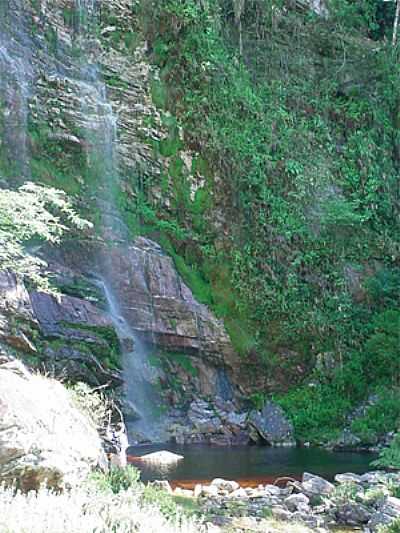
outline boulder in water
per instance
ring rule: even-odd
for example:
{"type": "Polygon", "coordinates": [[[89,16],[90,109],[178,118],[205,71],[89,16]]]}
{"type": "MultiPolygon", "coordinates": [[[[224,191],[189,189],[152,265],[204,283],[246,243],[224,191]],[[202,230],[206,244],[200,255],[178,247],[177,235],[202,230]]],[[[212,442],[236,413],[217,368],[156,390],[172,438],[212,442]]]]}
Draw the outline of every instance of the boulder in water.
{"type": "Polygon", "coordinates": [[[143,462],[148,463],[162,465],[167,465],[176,463],[184,458],[182,455],[175,454],[171,452],[163,450],[163,451],[156,452],[148,454],[142,456],[137,458],[139,460],[143,462]]]}

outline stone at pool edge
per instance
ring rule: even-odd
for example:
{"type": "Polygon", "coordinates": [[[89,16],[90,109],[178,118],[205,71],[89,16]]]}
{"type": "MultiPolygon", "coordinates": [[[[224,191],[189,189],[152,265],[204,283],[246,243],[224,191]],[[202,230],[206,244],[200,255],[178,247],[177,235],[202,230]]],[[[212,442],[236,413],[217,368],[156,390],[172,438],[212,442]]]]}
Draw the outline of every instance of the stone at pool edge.
{"type": "Polygon", "coordinates": [[[261,411],[252,411],[249,416],[248,423],[253,430],[250,434],[251,439],[256,442],[260,438],[272,446],[295,446],[296,444],[293,434],[293,427],[291,423],[280,406],[270,401],[265,404],[261,411]]]}
{"type": "Polygon", "coordinates": [[[162,465],[170,465],[175,464],[185,458],[181,455],[175,454],[168,451],[162,450],[162,451],[150,453],[139,457],[135,457],[135,460],[142,462],[147,463],[162,465]]]}

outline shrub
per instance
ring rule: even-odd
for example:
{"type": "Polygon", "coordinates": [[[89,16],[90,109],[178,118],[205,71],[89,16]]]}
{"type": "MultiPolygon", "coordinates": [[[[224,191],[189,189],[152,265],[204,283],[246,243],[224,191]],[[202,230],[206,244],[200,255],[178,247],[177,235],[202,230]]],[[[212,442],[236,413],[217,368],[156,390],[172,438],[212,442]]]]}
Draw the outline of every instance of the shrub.
{"type": "Polygon", "coordinates": [[[123,468],[115,467],[111,467],[108,473],[98,472],[92,473],[91,479],[100,490],[105,491],[110,491],[116,494],[137,486],[140,476],[139,470],[129,464],[127,467],[123,468]]]}
{"type": "Polygon", "coordinates": [[[400,520],[399,518],[393,521],[390,525],[381,527],[378,531],[380,532],[378,533],[400,533],[400,520]]]}
{"type": "Polygon", "coordinates": [[[388,448],[383,449],[378,459],[374,462],[374,466],[400,469],[400,434],[398,433],[393,440],[391,444],[388,448]]]}
{"type": "Polygon", "coordinates": [[[78,409],[86,415],[92,421],[96,428],[100,429],[104,427],[108,420],[108,416],[110,411],[110,405],[105,396],[98,391],[94,391],[86,384],[82,382],[78,382],[69,389],[74,403],[78,409]]]}

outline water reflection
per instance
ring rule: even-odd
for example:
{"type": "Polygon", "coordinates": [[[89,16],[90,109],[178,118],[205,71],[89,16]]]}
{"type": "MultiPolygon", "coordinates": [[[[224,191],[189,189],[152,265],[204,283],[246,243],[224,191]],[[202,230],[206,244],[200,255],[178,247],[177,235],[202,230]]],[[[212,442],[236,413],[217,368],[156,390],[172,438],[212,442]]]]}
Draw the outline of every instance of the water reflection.
{"type": "Polygon", "coordinates": [[[178,463],[170,465],[166,468],[158,465],[141,463],[136,457],[162,449],[158,446],[148,446],[137,448],[130,448],[128,452],[131,457],[131,462],[140,468],[143,480],[148,481],[156,479],[167,479],[171,481],[178,481],[183,485],[189,485],[196,480],[206,481],[218,477],[239,480],[248,485],[259,481],[272,482],[279,477],[286,476],[298,478],[306,471],[331,479],[338,473],[351,472],[360,474],[370,470],[370,462],[377,458],[374,454],[343,452],[333,452],[316,448],[274,448],[254,446],[223,448],[196,445],[188,446],[182,446],[164,445],[163,449],[183,455],[184,459],[178,463]]]}

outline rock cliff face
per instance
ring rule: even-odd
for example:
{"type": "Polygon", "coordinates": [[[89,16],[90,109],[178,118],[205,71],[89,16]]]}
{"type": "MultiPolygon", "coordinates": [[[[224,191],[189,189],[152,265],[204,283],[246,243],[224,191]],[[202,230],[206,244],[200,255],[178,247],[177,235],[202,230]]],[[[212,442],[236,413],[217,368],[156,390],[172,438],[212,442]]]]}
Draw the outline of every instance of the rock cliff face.
{"type": "Polygon", "coordinates": [[[113,269],[114,293],[121,303],[121,311],[130,325],[154,351],[152,362],[157,370],[165,406],[171,417],[168,430],[170,437],[178,442],[206,442],[220,445],[241,444],[247,443],[255,427],[258,433],[256,440],[263,439],[273,445],[285,443],[293,444],[292,429],[281,412],[269,404],[270,411],[250,414],[240,404],[240,365],[227,337],[223,324],[212,315],[206,307],[195,301],[191,292],[177,273],[171,260],[156,243],[139,237],[129,246],[108,247],[91,258],[87,256],[83,271],[57,267],[58,282],[66,293],[79,292],[93,301],[65,294],[55,295],[34,291],[29,294],[22,282],[11,273],[2,273],[0,277],[1,301],[2,342],[16,353],[51,371],[54,375],[74,381],[82,380],[94,385],[103,384],[112,385],[117,392],[124,378],[119,370],[121,345],[116,336],[111,318],[104,309],[104,303],[93,280],[84,273],[88,265],[101,275],[104,270],[113,269]]]}
{"type": "MultiPolygon", "coordinates": [[[[28,178],[64,189],[74,197],[82,212],[94,221],[115,219],[119,216],[108,197],[114,186],[118,187],[120,201],[134,205],[139,190],[145,191],[157,202],[169,206],[168,183],[161,194],[159,177],[162,165],[169,167],[168,143],[179,142],[180,135],[153,105],[158,73],[146,60],[147,48],[138,28],[139,3],[131,0],[11,0],[1,10],[0,41],[0,132],[4,141],[0,148],[0,175],[9,186],[28,178]],[[121,177],[116,184],[116,173],[121,177]]],[[[0,273],[0,341],[10,351],[34,365],[74,382],[82,380],[94,386],[108,385],[119,393],[121,389],[121,346],[96,279],[107,273],[124,318],[132,329],[152,348],[166,405],[176,414],[175,420],[189,422],[190,432],[171,431],[180,440],[191,439],[190,430],[196,433],[195,441],[215,439],[229,443],[235,433],[243,440],[244,421],[223,433],[229,412],[238,410],[242,378],[240,361],[234,351],[223,324],[203,305],[199,304],[176,270],[173,262],[155,242],[142,238],[122,240],[104,226],[98,233],[78,237],[55,258],[46,252],[50,274],[59,290],[59,295],[29,290],[11,272],[0,273]],[[218,422],[204,423],[209,411],[212,419],[214,401],[220,402],[221,416],[218,422]],[[190,415],[199,396],[207,403],[200,416],[190,415]]],[[[192,185],[191,198],[204,183],[198,175],[192,185]]],[[[189,154],[183,163],[188,173],[192,171],[193,161],[189,154]]]]}
{"type": "Polygon", "coordinates": [[[225,367],[232,376],[239,364],[222,322],[215,318],[206,306],[199,304],[194,298],[192,293],[178,274],[171,258],[167,256],[157,244],[147,239],[137,238],[130,247],[125,245],[108,248],[103,254],[102,268],[113,273],[112,279],[114,292],[119,299],[124,316],[130,324],[146,341],[155,345],[163,351],[186,354],[200,374],[205,371],[201,364],[207,363],[209,375],[199,380],[208,383],[204,388],[200,387],[202,393],[210,395],[218,394],[217,370],[225,367]]]}
{"type": "MultiPolygon", "coordinates": [[[[146,59],[146,43],[140,39],[137,27],[138,9],[137,3],[129,0],[91,2],[72,0],[58,0],[51,2],[31,3],[30,16],[34,29],[34,75],[30,108],[31,129],[38,133],[33,147],[39,157],[44,143],[50,143],[55,151],[59,146],[64,148],[63,157],[67,160],[73,155],[84,158],[88,156],[90,143],[102,143],[96,136],[97,121],[104,120],[112,113],[115,118],[116,148],[121,174],[128,175],[139,171],[151,175],[158,175],[159,165],[151,146],[151,139],[156,140],[163,136],[158,114],[151,100],[151,81],[153,73],[146,59]],[[96,77],[100,80],[97,84],[92,82],[96,77]]],[[[85,177],[77,167],[70,171],[71,187],[85,187],[85,177]]]]}
{"type": "Polygon", "coordinates": [[[93,385],[108,384],[118,391],[123,381],[120,369],[123,338],[118,340],[112,320],[104,307],[104,297],[86,270],[95,271],[100,278],[105,271],[113,270],[113,290],[120,303],[121,312],[131,327],[154,352],[152,363],[157,369],[166,407],[175,413],[171,425],[171,437],[184,442],[194,440],[198,442],[213,440],[228,444],[237,440],[236,435],[240,435],[238,442],[247,441],[244,419],[237,424],[228,420],[228,415],[239,408],[237,401],[240,390],[237,385],[240,365],[221,321],[215,318],[205,306],[198,303],[175,269],[173,262],[156,243],[143,238],[137,238],[132,244],[106,247],[86,256],[86,261],[78,268],[80,253],[73,257],[71,268],[65,266],[68,260],[66,255],[63,267],[50,261],[48,266],[57,272],[56,281],[64,293],[54,295],[38,291],[28,292],[23,283],[13,274],[6,272],[0,273],[0,289],[2,305],[0,311],[1,339],[5,347],[56,376],[76,382],[81,380],[93,385]],[[192,403],[200,396],[207,402],[196,416],[189,415],[194,408],[192,403]],[[221,416],[215,425],[213,406],[215,402],[220,404],[221,416]],[[233,433],[226,428],[233,424],[233,433]],[[186,424],[189,430],[181,431],[186,424]]]}

